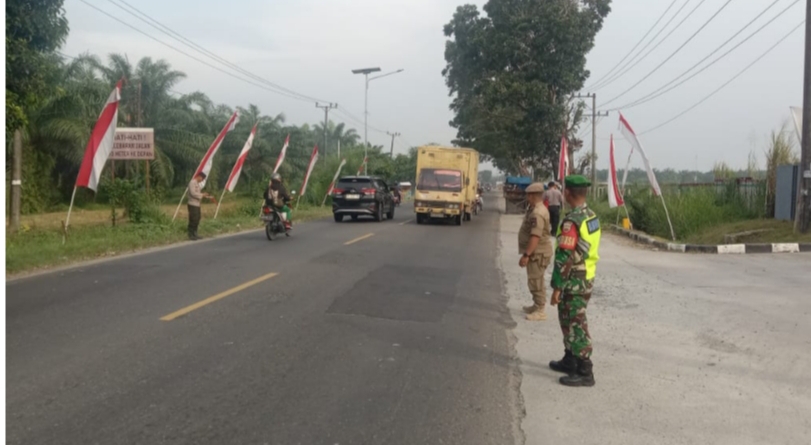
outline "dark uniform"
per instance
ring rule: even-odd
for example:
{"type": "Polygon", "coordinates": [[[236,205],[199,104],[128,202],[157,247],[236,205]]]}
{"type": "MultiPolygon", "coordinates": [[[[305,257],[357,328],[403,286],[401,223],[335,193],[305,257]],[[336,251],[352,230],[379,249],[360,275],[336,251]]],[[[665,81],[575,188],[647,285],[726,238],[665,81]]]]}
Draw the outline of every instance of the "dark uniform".
{"type": "MultiPolygon", "coordinates": [[[[563,360],[550,362],[550,369],[566,373],[570,376],[560,378],[562,384],[570,386],[592,386],[594,382],[590,357],[592,352],[592,345],[587,322],[586,309],[591,296],[596,269],[596,264],[599,259],[599,246],[601,235],[600,221],[595,214],[585,203],[566,214],[558,231],[558,246],[555,253],[554,268],[551,283],[552,288],[562,291],[558,311],[565,351],[563,360]]],[[[565,178],[565,186],[569,189],[590,187],[590,182],[584,176],[576,175],[565,178]]]]}

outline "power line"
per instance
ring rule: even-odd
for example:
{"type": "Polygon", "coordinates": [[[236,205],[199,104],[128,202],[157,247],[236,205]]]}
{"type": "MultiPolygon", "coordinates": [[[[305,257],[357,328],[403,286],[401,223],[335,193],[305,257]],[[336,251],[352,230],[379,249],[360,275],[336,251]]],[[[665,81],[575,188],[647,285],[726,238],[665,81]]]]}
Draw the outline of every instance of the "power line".
{"type": "MultiPolygon", "coordinates": [[[[626,60],[657,26],[676,2],[678,0],[673,0],[664,12],[660,16],[653,25],[628,53],[613,67],[602,77],[594,82],[593,86],[585,89],[593,89],[604,79],[612,74],[616,68],[622,64],[626,60]]],[[[691,0],[687,0],[688,2],[691,0]]]]}
{"type": "Polygon", "coordinates": [[[641,79],[633,85],[618,95],[601,105],[601,107],[610,103],[623,96],[638,86],[661,68],[665,64],[681,51],[681,50],[720,14],[733,0],[727,0],[710,18],[667,58],[641,79]]]}
{"type": "Polygon", "coordinates": [[[212,52],[192,41],[140,10],[123,0],[118,0],[126,6],[126,8],[114,0],[107,0],[112,4],[127,13],[131,15],[173,39],[229,68],[242,74],[256,81],[266,84],[272,88],[297,97],[301,100],[311,102],[327,102],[325,101],[299,93],[272,82],[246,70],[212,52]]]}
{"type": "Polygon", "coordinates": [[[645,47],[642,48],[637,55],[630,60],[621,68],[619,73],[617,73],[598,87],[602,88],[614,82],[626,74],[643,61],[663,43],[691,17],[703,4],[707,0],[701,0],[699,4],[694,8],[666,35],[660,40],[648,51],[640,59],[636,59],[649,45],[655,41],[658,37],[681,12],[689,4],[691,0],[687,0],[671,18],[668,22],[645,47]]]}
{"type": "Polygon", "coordinates": [[[88,2],[85,0],[80,0],[81,2],[114,20],[155,41],[198,62],[210,67],[227,75],[252,85],[289,98],[299,100],[303,100],[299,97],[295,96],[269,88],[265,86],[239,76],[207,62],[180,49],[155,37],[120,19],[88,2]]]}
{"type": "Polygon", "coordinates": [[[712,97],[739,77],[761,60],[798,29],[804,25],[805,21],[804,20],[796,26],[760,56],[730,79],[719,87],[693,105],[672,118],[645,131],[639,134],[643,135],[654,131],[672,122],[691,111],[712,97]]]}
{"type": "MultiPolygon", "coordinates": [[[[203,47],[188,39],[123,0],[118,0],[144,17],[139,17],[136,13],[128,10],[112,0],[108,0],[116,6],[167,35],[200,53],[204,54],[231,69],[241,73],[267,85],[260,84],[223,69],[184,51],[120,19],[85,0],[79,0],[83,3],[108,17],[157,42],[198,62],[229,76],[270,92],[297,100],[309,102],[329,102],[299,93],[281,86],[248,71],[209,51],[203,47]]],[[[345,108],[342,107],[336,110],[360,125],[364,124],[345,108]]],[[[374,131],[385,134],[384,130],[369,126],[374,131]]]]}
{"type": "Polygon", "coordinates": [[[698,71],[677,84],[673,85],[676,82],[720,50],[763,15],[780,0],[775,0],[773,3],[726,41],[705,57],[694,65],[678,76],[658,89],[641,98],[622,106],[612,108],[611,111],[630,108],[650,101],[674,89],[690,80],[703,72],[724,58],[759,33],[794,6],[800,0],[796,0],[774,17],[726,52],[709,63],[698,71]],[[672,87],[668,88],[671,84],[672,87]]]}

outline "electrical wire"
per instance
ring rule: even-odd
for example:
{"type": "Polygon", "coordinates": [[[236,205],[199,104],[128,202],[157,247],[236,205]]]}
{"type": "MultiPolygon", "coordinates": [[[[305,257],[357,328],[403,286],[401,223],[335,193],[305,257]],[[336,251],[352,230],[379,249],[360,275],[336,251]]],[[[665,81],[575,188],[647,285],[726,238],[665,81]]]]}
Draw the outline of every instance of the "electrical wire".
{"type": "Polygon", "coordinates": [[[772,51],[779,45],[805,24],[805,19],[795,27],[752,62],[719,87],[690,107],[673,117],[639,134],[641,135],[648,134],[676,120],[694,109],[712,97],[735,80],[742,75],[772,51]]]}
{"type": "MultiPolygon", "coordinates": [[[[83,3],[108,17],[157,42],[183,55],[229,76],[270,92],[292,99],[309,102],[331,102],[299,93],[281,86],[241,68],[188,39],[123,0],[118,0],[133,10],[131,11],[112,0],[108,1],[126,12],[185,45],[229,68],[265,84],[260,84],[223,69],[184,51],[120,19],[85,0],[79,0],[83,3]]],[[[338,109],[349,115],[350,119],[361,125],[364,123],[344,108],[338,109]]],[[[368,128],[378,132],[385,132],[367,124],[368,128]]]]}
{"type": "Polygon", "coordinates": [[[676,31],[680,28],[683,23],[692,16],[692,14],[707,0],[701,0],[699,4],[694,8],[663,38],[656,43],[656,45],[639,58],[638,57],[667,29],[670,24],[682,11],[689,4],[691,0],[686,0],[679,9],[645,46],[630,60],[620,68],[620,70],[596,88],[601,89],[619,79],[644,60],[652,53],[676,31]]]}
{"type": "Polygon", "coordinates": [[[703,72],[724,58],[759,33],[794,6],[800,0],[796,0],[770,20],[733,47],[687,78],[674,85],[672,84],[676,82],[720,50],[763,15],[780,0],[776,0],[773,3],[726,41],[705,57],[694,65],[678,76],[658,89],[641,98],[622,106],[609,109],[609,111],[615,111],[621,109],[626,109],[634,107],[650,101],[665,94],[690,80],[703,72]]]}
{"type": "MultiPolygon", "coordinates": [[[[669,10],[673,7],[677,0],[673,0],[664,12],[660,16],[653,25],[645,34],[624,57],[602,77],[594,82],[591,87],[585,88],[588,90],[598,87],[596,86],[604,79],[612,74],[616,68],[622,64],[636,49],[648,36],[652,32],[665,16],[669,10]]],[[[687,0],[688,3],[691,0],[687,0]]]]}
{"type": "Polygon", "coordinates": [[[84,0],[80,0],[81,2],[103,14],[116,21],[149,38],[161,44],[194,60],[232,77],[252,85],[263,89],[292,99],[303,100],[299,97],[275,90],[263,85],[254,82],[234,74],[186,52],[153,36],[146,32],[124,21],[84,0]]]}
{"type": "Polygon", "coordinates": [[[212,52],[192,41],[145,13],[123,0],[107,0],[112,4],[120,9],[186,46],[216,61],[220,64],[252,79],[267,85],[272,88],[297,97],[304,101],[313,102],[328,102],[323,100],[302,94],[279,85],[246,70],[212,52]]]}
{"type": "Polygon", "coordinates": [[[601,107],[610,103],[620,98],[638,86],[659,70],[663,66],[674,57],[723,11],[733,0],[727,0],[711,17],[668,57],[641,79],[626,90],[601,105],[601,107]]]}

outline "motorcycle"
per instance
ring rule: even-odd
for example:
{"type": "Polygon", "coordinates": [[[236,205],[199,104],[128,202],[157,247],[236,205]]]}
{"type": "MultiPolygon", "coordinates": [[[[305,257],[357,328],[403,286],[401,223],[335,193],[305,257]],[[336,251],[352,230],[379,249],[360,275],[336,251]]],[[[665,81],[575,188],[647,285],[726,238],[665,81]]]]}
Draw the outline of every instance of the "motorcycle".
{"type": "Polygon", "coordinates": [[[483,209],[483,200],[480,194],[476,194],[476,197],[474,207],[474,215],[478,215],[483,209]]]}
{"type": "Polygon", "coordinates": [[[280,215],[276,209],[266,205],[262,209],[262,214],[260,218],[265,224],[265,233],[269,241],[273,241],[278,235],[284,233],[288,238],[290,235],[289,229],[285,225],[280,215]]]}

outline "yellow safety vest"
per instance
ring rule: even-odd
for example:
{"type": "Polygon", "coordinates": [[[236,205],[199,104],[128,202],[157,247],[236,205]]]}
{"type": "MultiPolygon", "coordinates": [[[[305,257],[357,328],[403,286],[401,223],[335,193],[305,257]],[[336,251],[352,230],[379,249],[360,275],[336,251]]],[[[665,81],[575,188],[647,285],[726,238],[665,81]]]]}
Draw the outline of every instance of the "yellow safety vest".
{"type": "Polygon", "coordinates": [[[587,256],[585,259],[586,275],[586,280],[591,280],[595,277],[596,271],[596,265],[599,259],[599,247],[601,236],[601,229],[599,221],[596,215],[595,215],[582,222],[578,229],[580,237],[589,244],[589,248],[587,256]]]}

